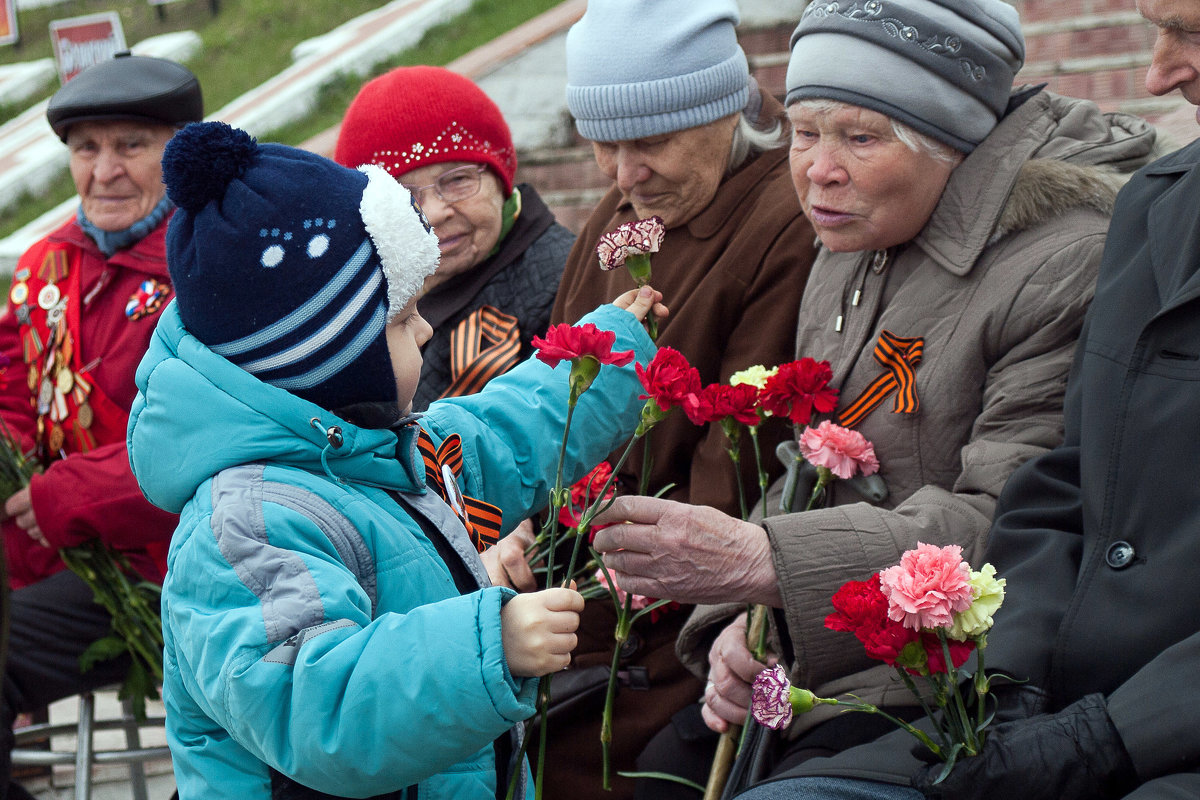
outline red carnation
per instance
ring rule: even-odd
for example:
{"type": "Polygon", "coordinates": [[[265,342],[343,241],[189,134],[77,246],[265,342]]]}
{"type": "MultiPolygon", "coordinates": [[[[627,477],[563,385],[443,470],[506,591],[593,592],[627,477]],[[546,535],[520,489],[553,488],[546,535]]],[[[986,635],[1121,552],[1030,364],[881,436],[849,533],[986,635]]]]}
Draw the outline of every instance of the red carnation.
{"type": "MultiPolygon", "coordinates": [[[[612,476],[612,467],[607,461],[603,461],[570,488],[570,503],[559,509],[559,523],[569,528],[578,527],[583,513],[592,502],[600,497],[600,492],[612,476]]],[[[611,499],[615,494],[615,486],[610,485],[608,490],[604,494],[604,499],[611,499]]],[[[598,527],[590,530],[589,535],[593,536],[598,527]]]]}
{"type": "Polygon", "coordinates": [[[612,364],[618,366],[624,366],[634,359],[634,351],[622,351],[613,353],[611,349],[616,337],[614,332],[598,329],[592,322],[577,326],[565,324],[553,325],[548,331],[545,338],[534,336],[531,343],[537,349],[536,357],[553,368],[563,360],[573,360],[588,357],[594,358],[601,364],[612,364]]]}
{"type": "MultiPolygon", "coordinates": [[[[927,668],[930,673],[947,673],[941,641],[936,633],[929,631],[923,631],[920,636],[927,658],[927,668]]],[[[971,653],[975,650],[976,644],[974,640],[958,641],[948,638],[947,643],[949,652],[955,668],[961,667],[968,659],[971,653]]]]}
{"type": "Polygon", "coordinates": [[[875,573],[866,581],[846,581],[831,598],[836,613],[826,616],[825,627],[837,631],[845,631],[857,634],[862,629],[874,630],[881,626],[881,621],[887,620],[888,602],[880,586],[879,574],[875,573]]]}
{"type": "Polygon", "coordinates": [[[697,425],[723,421],[730,418],[739,423],[750,426],[758,425],[761,421],[757,409],[758,391],[753,385],[747,384],[730,385],[718,384],[710,384],[697,393],[685,398],[683,404],[685,412],[693,423],[697,425]]]}
{"type": "Polygon", "coordinates": [[[637,374],[646,392],[639,399],[653,399],[662,412],[682,404],[687,396],[700,392],[701,382],[698,370],[691,366],[681,352],[669,347],[664,347],[659,349],[649,364],[644,368],[640,364],[636,365],[637,374]]]}
{"type": "Polygon", "coordinates": [[[781,365],[773,376],[768,378],[760,396],[763,408],[774,416],[790,418],[793,423],[800,426],[809,425],[813,412],[826,413],[832,412],[836,405],[838,391],[828,386],[833,376],[829,362],[806,357],[799,360],[781,365]]]}
{"type": "Polygon", "coordinates": [[[869,657],[882,661],[890,666],[896,666],[906,646],[918,640],[918,633],[889,620],[883,620],[877,629],[861,632],[859,637],[863,644],[866,653],[869,657]]]}

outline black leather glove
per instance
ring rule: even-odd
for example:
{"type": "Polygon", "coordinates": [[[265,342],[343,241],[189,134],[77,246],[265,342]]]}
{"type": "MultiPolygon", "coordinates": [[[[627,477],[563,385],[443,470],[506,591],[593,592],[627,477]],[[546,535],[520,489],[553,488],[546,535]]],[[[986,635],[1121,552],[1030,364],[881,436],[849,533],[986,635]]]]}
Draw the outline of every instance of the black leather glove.
{"type": "Polygon", "coordinates": [[[943,767],[939,762],[924,768],[913,777],[913,786],[930,798],[941,800],[1066,800],[1122,797],[1137,781],[1130,757],[1108,715],[1103,697],[1093,693],[1054,714],[1042,714],[993,726],[989,732],[982,752],[975,756],[960,758],[949,775],[941,783],[933,784],[943,767]]]}

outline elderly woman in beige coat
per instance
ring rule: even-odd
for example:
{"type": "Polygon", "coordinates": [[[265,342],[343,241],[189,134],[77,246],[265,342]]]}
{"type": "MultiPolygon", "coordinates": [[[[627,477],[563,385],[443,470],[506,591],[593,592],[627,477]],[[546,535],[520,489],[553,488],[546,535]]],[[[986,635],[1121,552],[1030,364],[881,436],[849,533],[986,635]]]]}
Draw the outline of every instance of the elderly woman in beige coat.
{"type": "MultiPolygon", "coordinates": [[[[781,515],[779,484],[768,499],[768,518],[749,524],[708,509],[651,498],[621,498],[597,523],[630,522],[600,530],[595,541],[622,587],[639,594],[714,605],[698,608],[679,640],[679,654],[693,671],[708,678],[702,716],[715,732],[744,720],[752,677],[763,668],[745,648],[745,602],[777,608],[777,651],[795,683],[829,697],[849,692],[898,711],[914,701],[889,667],[874,664],[845,636],[822,626],[837,587],[897,562],[915,543],[961,544],[968,559],[980,552],[998,495],[1015,466],[1061,441],[1063,395],[1072,354],[1099,264],[1118,174],[1147,161],[1154,132],[1134,117],[1101,114],[1093,104],[1011,86],[1025,51],[1016,11],[1002,0],[895,0],[885,4],[810,3],[792,39],[786,102],[792,130],[791,171],[800,201],[822,244],[801,304],[796,355],[829,360],[840,396],[834,419],[855,427],[875,445],[887,497],[868,501],[849,483],[833,483],[827,508],[781,515]],[[847,414],[877,378],[889,372],[914,376],[916,393],[906,405],[891,391],[847,414]],[[876,354],[881,342],[897,343],[898,359],[876,354]]],[[[876,716],[811,713],[799,719],[780,750],[835,751],[883,732],[876,716]]]]}

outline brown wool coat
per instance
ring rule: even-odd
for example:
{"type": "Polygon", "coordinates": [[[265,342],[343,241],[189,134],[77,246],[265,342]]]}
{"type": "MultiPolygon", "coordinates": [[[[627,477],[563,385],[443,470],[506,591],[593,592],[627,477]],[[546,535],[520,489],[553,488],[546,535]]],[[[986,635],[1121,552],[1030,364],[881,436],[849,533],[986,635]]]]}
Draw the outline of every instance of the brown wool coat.
{"type": "MultiPolygon", "coordinates": [[[[871,354],[881,331],[924,339],[924,358],[914,369],[921,408],[914,414],[894,413],[891,397],[857,427],[874,444],[890,494],[885,502],[873,506],[834,483],[831,507],[765,519],[784,602],[792,681],[827,697],[855,693],[865,701],[894,706],[913,703],[891,668],[869,660],[852,635],[823,628],[833,594],[846,580],[861,580],[894,562],[917,543],[961,544],[968,560],[980,555],[1001,488],[1017,465],[1056,446],[1062,439],[1062,406],[1067,375],[1087,304],[1091,298],[1118,179],[1108,167],[1135,168],[1150,158],[1155,132],[1142,121],[1124,114],[1104,115],[1091,103],[1039,92],[1010,114],[954,172],[928,224],[914,240],[875,259],[875,252],[819,254],[800,311],[797,353],[830,360],[840,392],[839,410],[848,406],[883,369],[871,354]],[[855,288],[863,293],[857,305],[851,304],[855,288]],[[842,331],[834,330],[837,316],[844,316],[842,331]]],[[[678,641],[680,655],[696,675],[705,675],[710,641],[739,606],[698,607],[678,641]]],[[[837,713],[824,706],[793,723],[792,737],[837,713]]]]}
{"type": "MultiPolygon", "coordinates": [[[[726,380],[734,372],[756,364],[774,365],[791,359],[797,308],[815,252],[813,230],[801,211],[789,175],[786,146],[754,157],[722,183],[712,203],[689,222],[667,231],[661,250],[652,257],[652,285],[661,291],[672,314],[660,327],[658,344],[678,349],[698,368],[705,383],[726,380]]],[[[674,654],[674,640],[687,610],[679,610],[651,624],[645,617],[634,626],[638,647],[622,664],[649,669],[650,691],[621,690],[615,713],[614,770],[634,770],[634,759],[654,733],[666,725],[674,712],[700,697],[704,685],[685,670],[674,654]]],[[[679,410],[651,432],[653,463],[649,484],[652,493],[672,482],[676,487],[665,495],[676,500],[712,505],[736,516],[740,514],[733,469],[719,427],[709,430],[692,425],[679,410]]],[[[601,234],[637,217],[615,186],[599,204],[570,253],[550,322],[570,322],[634,286],[626,270],[600,271],[594,248],[601,234]]],[[[619,800],[632,797],[633,781],[617,777],[610,793],[600,789],[599,711],[592,708],[578,710],[570,721],[551,724],[545,796],[558,798],[619,800]]],[[[584,612],[573,669],[611,662],[614,620],[610,602],[590,602],[584,612]]],[[[764,452],[774,476],[782,471],[772,455],[775,444],[789,434],[782,425],[764,427],[764,452]]],[[[629,458],[626,485],[636,491],[643,455],[639,446],[629,458]]],[[[743,460],[749,497],[757,495],[749,442],[743,460]]],[[[766,97],[765,110],[781,114],[779,103],[766,97]]]]}

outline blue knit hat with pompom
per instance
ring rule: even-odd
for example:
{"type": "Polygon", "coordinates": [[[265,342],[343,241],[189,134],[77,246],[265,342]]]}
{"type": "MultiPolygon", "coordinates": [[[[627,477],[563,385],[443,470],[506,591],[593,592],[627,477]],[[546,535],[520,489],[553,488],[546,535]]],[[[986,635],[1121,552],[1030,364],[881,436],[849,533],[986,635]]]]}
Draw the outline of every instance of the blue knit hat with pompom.
{"type": "Polygon", "coordinates": [[[188,124],[167,143],[162,163],[167,194],[177,207],[166,234],[168,264],[180,316],[186,329],[215,352],[260,379],[332,411],[363,402],[396,401],[396,385],[384,333],[386,324],[409,303],[438,264],[438,240],[409,193],[379,166],[350,170],[313,153],[277,144],[258,144],[248,133],[218,122],[188,124]]]}

